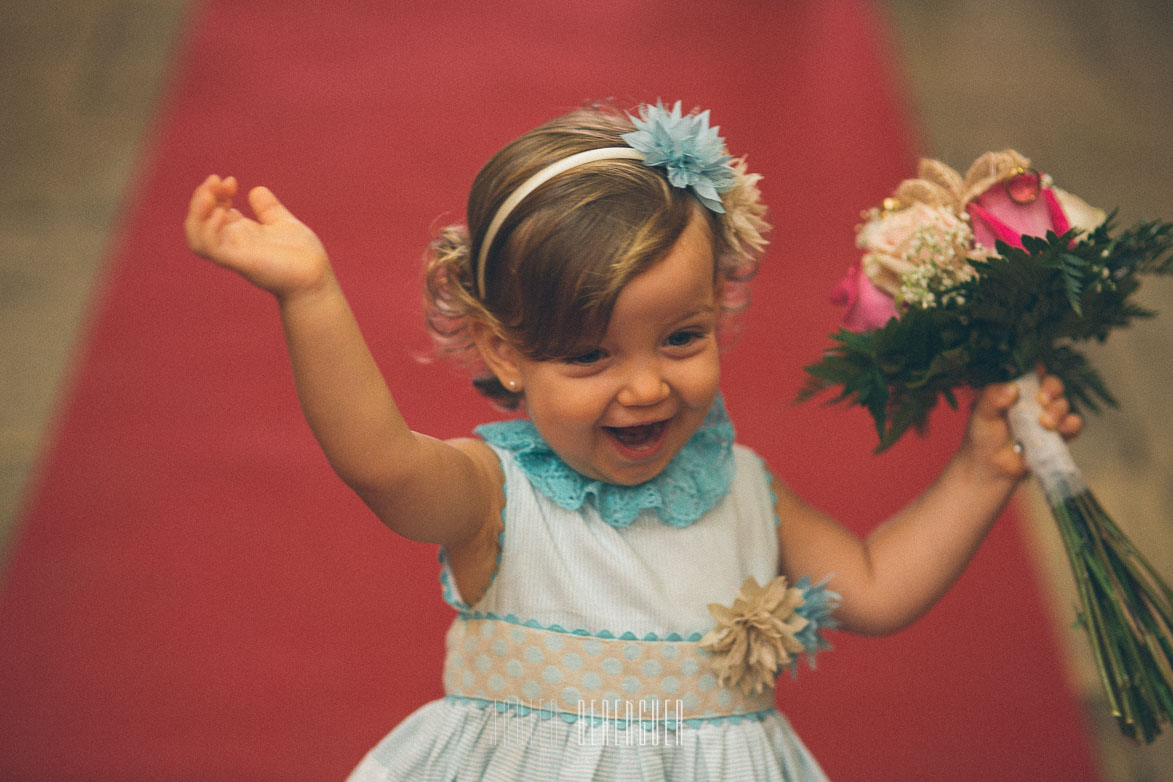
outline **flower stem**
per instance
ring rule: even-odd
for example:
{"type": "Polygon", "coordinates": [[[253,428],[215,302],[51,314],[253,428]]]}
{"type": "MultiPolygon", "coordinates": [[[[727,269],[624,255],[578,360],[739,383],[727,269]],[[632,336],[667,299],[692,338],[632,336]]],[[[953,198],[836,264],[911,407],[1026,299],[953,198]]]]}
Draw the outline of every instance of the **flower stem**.
{"type": "Polygon", "coordinates": [[[1173,720],[1173,591],[1107,514],[1084,481],[1060,437],[1038,425],[1037,385],[1030,385],[1035,377],[1020,379],[1020,400],[1011,411],[1010,422],[1016,438],[1026,446],[1025,457],[1047,498],[1073,572],[1080,601],[1079,622],[1087,632],[1097,670],[1113,714],[1123,734],[1150,742],[1161,732],[1161,723],[1173,720]]]}

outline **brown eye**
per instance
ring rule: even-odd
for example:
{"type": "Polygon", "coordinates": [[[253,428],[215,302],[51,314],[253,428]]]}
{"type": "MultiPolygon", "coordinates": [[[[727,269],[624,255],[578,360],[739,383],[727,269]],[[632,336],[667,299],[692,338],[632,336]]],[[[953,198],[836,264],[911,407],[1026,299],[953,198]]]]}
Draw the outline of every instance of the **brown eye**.
{"type": "Polygon", "coordinates": [[[603,349],[597,349],[564,359],[566,363],[582,365],[588,365],[599,362],[605,355],[603,349]]]}
{"type": "Polygon", "coordinates": [[[665,344],[671,347],[685,347],[702,338],[704,335],[698,331],[690,330],[675,332],[666,339],[665,344]]]}

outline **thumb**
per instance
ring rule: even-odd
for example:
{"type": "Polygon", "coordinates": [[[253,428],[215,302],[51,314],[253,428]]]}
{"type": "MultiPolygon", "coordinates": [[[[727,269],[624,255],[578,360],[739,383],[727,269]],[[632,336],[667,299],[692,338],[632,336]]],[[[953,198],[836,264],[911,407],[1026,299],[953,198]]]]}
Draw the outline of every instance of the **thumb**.
{"type": "Polygon", "coordinates": [[[259,222],[263,224],[269,224],[285,220],[297,220],[267,187],[257,186],[250,191],[248,197],[249,203],[259,222]]]}

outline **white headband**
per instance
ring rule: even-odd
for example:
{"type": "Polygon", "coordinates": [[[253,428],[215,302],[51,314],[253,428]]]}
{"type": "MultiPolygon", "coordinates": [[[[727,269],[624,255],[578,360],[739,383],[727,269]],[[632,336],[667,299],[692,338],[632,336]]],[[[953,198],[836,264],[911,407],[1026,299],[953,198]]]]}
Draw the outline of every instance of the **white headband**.
{"type": "Polygon", "coordinates": [[[553,163],[535,173],[515,190],[498,209],[485,234],[477,257],[476,278],[478,296],[483,299],[485,295],[485,272],[487,255],[498,231],[511,212],[529,195],[547,181],[564,172],[582,165],[600,160],[619,159],[644,160],[645,153],[634,148],[625,146],[600,148],[580,152],[553,163]]]}

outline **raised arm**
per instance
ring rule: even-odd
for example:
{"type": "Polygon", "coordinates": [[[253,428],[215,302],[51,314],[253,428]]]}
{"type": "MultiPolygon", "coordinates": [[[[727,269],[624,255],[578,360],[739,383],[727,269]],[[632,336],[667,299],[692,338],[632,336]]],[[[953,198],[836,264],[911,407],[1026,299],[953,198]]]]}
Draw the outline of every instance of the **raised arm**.
{"type": "MultiPolygon", "coordinates": [[[[1015,401],[1017,392],[1013,385],[987,387],[978,397],[963,444],[935,482],[910,505],[874,530],[864,541],[808,505],[780,483],[775,482],[782,572],[792,579],[808,573],[817,579],[831,574],[831,587],[844,598],[835,616],[847,630],[867,634],[891,633],[909,624],[929,609],[960,576],[1026,471],[1022,456],[1015,452],[1004,414],[1015,401]]],[[[1058,378],[1046,377],[1041,395],[1045,411],[1040,423],[1070,438],[1079,432],[1082,422],[1069,412],[1058,378]]]]}
{"type": "Polygon", "coordinates": [[[309,425],[335,471],[391,529],[411,539],[460,547],[498,520],[502,502],[500,468],[490,448],[475,440],[440,441],[411,431],[400,414],[369,350],[333,273],[325,251],[314,232],[295,218],[266,187],[255,188],[247,196],[255,221],[232,206],[237,187],[236,179],[211,176],[194,191],[185,225],[189,245],[195,253],[240,274],[252,284],[273,294],[278,302],[300,402],[309,425]]]}

